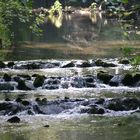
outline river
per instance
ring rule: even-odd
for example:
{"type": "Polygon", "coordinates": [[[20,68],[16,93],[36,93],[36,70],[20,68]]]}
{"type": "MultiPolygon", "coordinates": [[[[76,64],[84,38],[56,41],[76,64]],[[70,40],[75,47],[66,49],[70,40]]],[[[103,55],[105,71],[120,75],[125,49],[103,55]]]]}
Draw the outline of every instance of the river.
{"type": "MultiPolygon", "coordinates": [[[[20,25],[16,25],[19,29],[18,34],[19,39],[22,43],[18,47],[14,47],[9,49],[2,49],[0,57],[5,63],[6,67],[1,69],[0,76],[0,84],[9,83],[15,88],[12,90],[1,90],[0,93],[0,126],[0,139],[3,140],[70,140],[94,140],[139,140],[140,134],[140,122],[139,105],[135,107],[133,105],[129,108],[115,111],[108,109],[107,102],[112,99],[119,99],[120,102],[123,98],[135,98],[139,100],[140,86],[140,78],[133,86],[125,85],[124,81],[119,81],[117,86],[113,86],[108,82],[106,85],[98,75],[101,71],[105,73],[107,72],[109,76],[119,75],[121,78],[132,68],[130,64],[120,64],[119,62],[123,55],[121,49],[124,47],[134,47],[138,54],[140,49],[139,32],[131,29],[127,30],[130,34],[130,41],[125,36],[119,21],[115,19],[106,19],[106,17],[100,13],[91,17],[90,13],[84,14],[76,14],[66,15],[62,17],[52,19],[46,18],[46,22],[40,27],[43,29],[43,35],[38,37],[35,36],[25,28],[20,29],[20,25]],[[21,103],[16,103],[15,99],[19,98],[29,101],[31,103],[30,108],[33,114],[26,113],[26,107],[14,114],[18,116],[22,122],[13,124],[6,122],[12,116],[7,113],[3,114],[2,106],[5,102],[9,104],[20,106],[21,103]],[[89,107],[93,107],[92,100],[101,98],[105,99],[103,106],[101,105],[105,110],[105,113],[90,113],[88,112],[82,113],[81,109],[86,109],[89,107]],[[43,104],[43,109],[51,112],[47,114],[40,113],[36,113],[36,110],[32,110],[32,106],[37,103],[36,99],[48,99],[47,107],[43,104]],[[34,74],[39,74],[45,76],[45,80],[43,85],[35,88],[33,85],[35,78],[34,74]],[[18,82],[15,77],[16,76],[24,80],[30,90],[23,90],[17,86],[18,82]],[[112,65],[99,66],[97,63],[99,59],[112,65]],[[10,81],[4,81],[3,74],[8,73],[11,77],[10,81]],[[51,106],[51,101],[58,102],[58,107],[51,106]],[[15,61],[11,67],[6,64],[10,61],[15,61]],[[20,76],[22,75],[30,76],[30,78],[20,76]],[[82,100],[84,104],[78,103],[82,100]],[[12,101],[3,101],[7,99],[12,101]],[[69,110],[68,106],[72,106],[69,110]],[[89,102],[88,106],[85,103],[89,102]],[[64,83],[68,85],[63,86],[64,83]]],[[[41,108],[42,104],[38,106],[41,108]]]]}

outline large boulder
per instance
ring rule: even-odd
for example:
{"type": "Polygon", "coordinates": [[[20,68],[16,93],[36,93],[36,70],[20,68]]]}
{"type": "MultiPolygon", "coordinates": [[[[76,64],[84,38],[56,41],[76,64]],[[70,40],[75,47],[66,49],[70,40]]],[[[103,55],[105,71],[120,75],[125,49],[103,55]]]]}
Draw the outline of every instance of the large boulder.
{"type": "Polygon", "coordinates": [[[27,84],[26,86],[25,81],[20,79],[18,82],[18,84],[17,88],[20,90],[31,90],[28,86],[27,88],[27,84]]]}
{"type": "Polygon", "coordinates": [[[134,110],[138,108],[139,106],[140,108],[140,100],[137,98],[124,98],[122,101],[122,103],[126,110],[134,110]]]}
{"type": "Polygon", "coordinates": [[[41,87],[43,85],[45,78],[44,76],[38,75],[35,79],[33,84],[35,88],[36,87],[41,87]]]}
{"type": "Polygon", "coordinates": [[[114,99],[107,101],[107,105],[104,107],[110,110],[117,111],[124,111],[125,109],[125,108],[122,103],[121,100],[122,99],[114,99]]]}
{"type": "Polygon", "coordinates": [[[136,83],[140,81],[140,73],[136,73],[133,77],[134,83],[136,83]]]}
{"type": "Polygon", "coordinates": [[[0,68],[5,68],[6,66],[4,62],[0,61],[0,68]]]}
{"type": "Polygon", "coordinates": [[[16,64],[13,62],[8,62],[7,66],[10,68],[14,68],[12,67],[16,64]]]}
{"type": "Polygon", "coordinates": [[[126,74],[125,74],[123,79],[122,80],[122,84],[125,86],[134,86],[134,80],[132,74],[128,73],[126,74]]]}
{"type": "Polygon", "coordinates": [[[136,98],[115,98],[117,99],[112,99],[107,101],[105,104],[105,108],[110,110],[117,111],[123,111],[134,110],[140,107],[140,99],[136,98]]]}
{"type": "Polygon", "coordinates": [[[106,72],[101,71],[97,74],[97,78],[102,81],[104,82],[102,83],[108,84],[109,82],[109,81],[114,77],[106,72]]]}

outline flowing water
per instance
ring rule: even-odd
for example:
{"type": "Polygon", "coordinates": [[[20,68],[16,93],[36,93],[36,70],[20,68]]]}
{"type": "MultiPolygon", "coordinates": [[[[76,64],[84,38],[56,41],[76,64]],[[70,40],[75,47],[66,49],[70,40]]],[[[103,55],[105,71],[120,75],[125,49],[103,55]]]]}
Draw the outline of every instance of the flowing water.
{"type": "Polygon", "coordinates": [[[106,104],[112,99],[119,99],[119,101],[124,98],[135,98],[139,99],[140,95],[140,80],[132,86],[124,86],[120,80],[117,86],[112,86],[99,80],[97,74],[101,71],[107,72],[111,75],[118,75],[123,78],[124,74],[128,72],[132,68],[130,64],[123,65],[119,63],[119,60],[122,55],[120,50],[122,47],[133,46],[137,51],[138,54],[140,49],[139,34],[134,30],[130,29],[130,36],[131,40],[127,40],[123,33],[122,27],[117,20],[109,20],[100,14],[92,16],[89,13],[83,14],[66,15],[62,17],[55,18],[50,21],[50,19],[46,18],[46,23],[42,25],[43,35],[38,38],[25,29],[18,34],[19,39],[24,42],[18,47],[5,50],[4,48],[2,51],[1,60],[4,60],[7,66],[8,61],[14,61],[14,66],[2,68],[0,74],[0,84],[10,83],[14,88],[14,90],[1,90],[0,95],[0,108],[2,108],[1,104],[4,102],[20,107],[20,103],[16,104],[14,100],[20,97],[23,100],[27,100],[31,103],[30,108],[34,114],[30,114],[26,112],[28,108],[24,107],[18,113],[14,113],[21,119],[20,123],[11,124],[6,121],[13,116],[6,113],[4,115],[3,111],[0,111],[0,140],[80,140],[94,140],[139,140],[140,134],[140,122],[139,105],[135,107],[133,105],[128,109],[114,111],[108,109],[106,104]],[[93,100],[99,100],[100,98],[104,98],[106,102],[100,107],[105,109],[105,113],[91,113],[87,112],[83,113],[82,110],[90,109],[95,105],[93,100]],[[31,79],[27,79],[19,76],[21,79],[26,81],[26,85],[32,89],[28,90],[23,90],[17,87],[18,81],[13,77],[23,74],[29,75],[31,79]],[[33,74],[45,75],[45,83],[40,87],[34,87],[33,84],[35,78],[33,74]],[[38,104],[34,101],[38,98],[42,99],[47,98],[48,103],[38,105],[42,108],[46,114],[36,112],[33,106],[38,104]],[[113,66],[104,67],[95,65],[97,58],[102,58],[102,61],[113,64],[113,66]],[[12,78],[11,82],[6,82],[3,78],[4,73],[10,74],[12,78]],[[85,83],[86,78],[90,78],[90,84],[88,80],[85,83]],[[6,99],[9,99],[13,101],[3,101],[6,99]],[[87,65],[82,65],[85,61],[87,65]],[[44,126],[49,125],[49,128],[44,126]],[[33,63],[34,68],[31,67],[33,63]],[[63,86],[64,83],[68,85],[63,86]],[[55,107],[55,100],[57,104],[55,107]]]}

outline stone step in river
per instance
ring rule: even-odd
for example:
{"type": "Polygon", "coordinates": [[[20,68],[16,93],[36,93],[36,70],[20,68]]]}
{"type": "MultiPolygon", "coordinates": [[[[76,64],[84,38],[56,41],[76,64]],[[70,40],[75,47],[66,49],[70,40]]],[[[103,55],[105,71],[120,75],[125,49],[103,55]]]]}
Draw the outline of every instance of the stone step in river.
{"type": "Polygon", "coordinates": [[[26,115],[28,116],[45,115],[57,115],[86,114],[103,115],[101,116],[108,115],[118,115],[131,114],[139,111],[140,103],[140,99],[138,95],[134,97],[133,94],[137,93],[137,95],[140,93],[140,78],[139,65],[135,73],[129,59],[96,59],[94,60],[74,60],[70,61],[56,60],[42,60],[26,61],[0,62],[0,66],[1,70],[0,75],[0,116],[14,116],[18,118],[12,118],[8,121],[11,122],[11,119],[16,120],[20,123],[19,119],[26,115]],[[117,98],[117,94],[111,98],[106,94],[101,94],[101,92],[111,93],[112,95],[116,93],[119,95],[117,98]],[[101,96],[93,98],[92,94],[96,93],[101,96]],[[128,96],[129,92],[132,92],[132,96],[128,96]],[[31,95],[27,99],[25,95],[31,95]],[[123,94],[120,98],[119,94],[123,94]],[[19,97],[14,94],[20,95],[19,97]],[[124,95],[125,92],[128,95],[124,95]],[[56,99],[57,96],[60,99],[56,99]],[[33,98],[31,94],[35,97],[33,98]],[[55,98],[53,97],[55,93],[55,98]],[[44,98],[39,98],[42,96],[44,98]],[[9,95],[11,96],[9,99],[9,95]]]}

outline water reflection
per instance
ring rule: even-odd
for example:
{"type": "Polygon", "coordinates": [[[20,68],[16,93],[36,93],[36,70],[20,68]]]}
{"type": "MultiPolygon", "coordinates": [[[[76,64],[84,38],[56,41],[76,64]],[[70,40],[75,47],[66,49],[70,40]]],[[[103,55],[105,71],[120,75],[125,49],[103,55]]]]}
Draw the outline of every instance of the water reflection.
{"type": "MultiPolygon", "coordinates": [[[[6,50],[0,57],[5,60],[18,60],[39,59],[90,59],[96,57],[116,57],[120,56],[120,48],[128,45],[133,47],[139,49],[139,44],[140,44],[138,36],[133,40],[125,40],[126,38],[121,27],[121,26],[117,20],[112,20],[106,19],[104,14],[100,13],[94,14],[88,13],[84,14],[77,13],[73,14],[67,14],[46,18],[46,21],[41,27],[43,31],[41,36],[36,36],[27,30],[25,25],[22,29],[17,27],[18,33],[17,37],[22,43],[17,47],[9,49],[11,50],[6,50]]],[[[130,35],[134,37],[134,33],[130,35]]]]}

